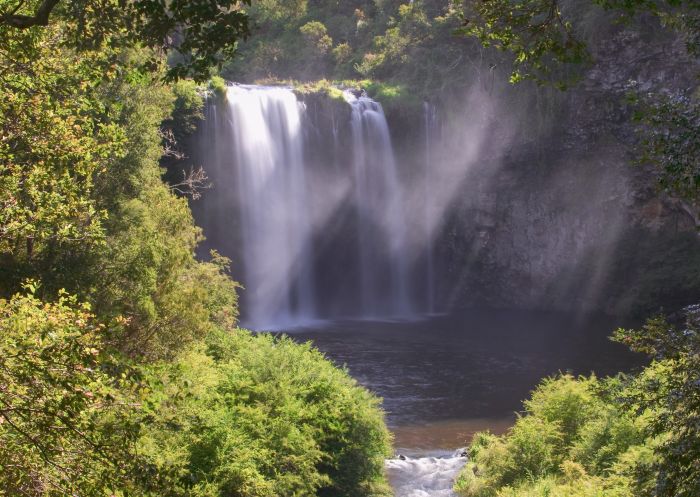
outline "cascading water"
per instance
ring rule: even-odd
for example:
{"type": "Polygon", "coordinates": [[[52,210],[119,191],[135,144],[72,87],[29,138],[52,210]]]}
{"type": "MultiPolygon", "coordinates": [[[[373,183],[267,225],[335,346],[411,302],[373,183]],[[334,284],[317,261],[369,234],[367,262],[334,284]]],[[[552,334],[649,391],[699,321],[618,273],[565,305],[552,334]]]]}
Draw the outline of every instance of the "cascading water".
{"type": "Polygon", "coordinates": [[[358,229],[357,234],[359,250],[361,295],[363,315],[367,317],[399,317],[411,315],[411,308],[408,292],[408,262],[405,249],[406,235],[406,222],[399,178],[388,126],[383,110],[379,103],[363,95],[358,97],[346,90],[345,99],[352,106],[351,123],[353,150],[353,167],[355,179],[355,194],[358,212],[358,229]],[[371,228],[374,223],[379,223],[384,240],[384,247],[378,244],[371,228]],[[384,271],[377,271],[386,260],[389,264],[389,281],[384,281],[384,271]]]}
{"type": "Polygon", "coordinates": [[[387,460],[386,464],[387,472],[395,490],[395,497],[454,497],[453,485],[458,474],[467,461],[463,456],[464,448],[453,453],[430,457],[403,457],[387,460]]]}
{"type": "Polygon", "coordinates": [[[289,88],[233,86],[228,88],[226,97],[230,120],[230,159],[235,167],[239,200],[247,323],[254,328],[276,327],[296,324],[315,317],[315,294],[313,276],[313,247],[311,241],[312,229],[307,199],[309,194],[305,175],[302,128],[302,115],[304,107],[289,88]]]}
{"type": "Polygon", "coordinates": [[[412,284],[424,289],[422,270],[417,265],[422,258],[408,249],[405,190],[392,147],[388,124],[380,104],[367,97],[345,92],[346,107],[336,102],[326,114],[316,104],[310,113],[291,88],[235,85],[228,87],[225,97],[210,100],[198,140],[193,162],[204,166],[215,188],[192,206],[207,238],[205,249],[214,248],[233,260],[234,275],[244,286],[241,305],[243,325],[258,330],[288,329],[324,319],[347,318],[380,319],[408,318],[414,315],[415,296],[411,291],[412,284]],[[325,116],[329,119],[328,129],[321,129],[316,122],[325,116]]]}
{"type": "Polygon", "coordinates": [[[432,172],[434,160],[433,155],[433,142],[436,132],[438,123],[436,106],[426,101],[423,104],[425,143],[425,160],[424,181],[426,248],[425,247],[426,269],[426,276],[425,276],[427,287],[426,310],[429,315],[435,313],[435,253],[434,246],[435,218],[433,197],[434,193],[434,180],[432,172]]]}

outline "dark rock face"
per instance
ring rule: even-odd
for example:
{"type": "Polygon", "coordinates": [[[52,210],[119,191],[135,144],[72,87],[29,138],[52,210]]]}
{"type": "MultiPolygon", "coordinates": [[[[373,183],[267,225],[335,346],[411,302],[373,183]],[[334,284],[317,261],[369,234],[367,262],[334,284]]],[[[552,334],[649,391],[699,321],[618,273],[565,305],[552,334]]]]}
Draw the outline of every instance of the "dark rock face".
{"type": "MultiPolygon", "coordinates": [[[[638,33],[621,31],[595,48],[596,62],[578,87],[560,96],[547,124],[533,139],[530,134],[538,117],[527,117],[527,98],[514,97],[522,103],[509,109],[502,106],[480,117],[491,128],[490,137],[482,141],[478,156],[465,165],[458,194],[454,195],[436,240],[440,296],[436,299],[450,307],[487,306],[602,311],[618,314],[654,311],[661,306],[672,309],[696,300],[700,291],[700,245],[696,230],[698,224],[690,207],[658,191],[652,169],[632,165],[636,135],[623,97],[632,87],[645,91],[673,91],[691,88],[694,62],[686,55],[683,44],[678,39],[649,43],[638,33]],[[515,124],[502,116],[521,113],[515,124]]],[[[436,167],[454,160],[465,142],[474,139],[474,133],[459,131],[465,118],[454,118],[454,98],[441,104],[449,113],[443,153],[435,156],[436,167]]],[[[500,89],[484,98],[509,101],[508,89],[500,89]]],[[[467,116],[474,110],[467,106],[460,111],[467,116]]]]}
{"type": "Polygon", "coordinates": [[[580,156],[574,160],[558,161],[550,178],[534,178],[518,163],[504,167],[490,184],[475,184],[476,192],[461,199],[454,207],[437,246],[440,254],[444,299],[453,306],[487,305],[491,306],[577,310],[599,310],[615,313],[649,310],[657,305],[676,306],[691,300],[697,293],[698,244],[694,219],[674,200],[657,197],[651,189],[643,189],[620,167],[628,164],[618,150],[601,149],[600,155],[580,156]]]}
{"type": "MultiPolygon", "coordinates": [[[[658,191],[653,169],[633,165],[637,135],[624,97],[631,88],[646,91],[685,91],[693,86],[698,63],[689,58],[681,40],[649,38],[643,33],[619,29],[592,48],[596,62],[577,87],[565,92],[528,85],[509,86],[506,73],[495,74],[489,69],[474,74],[472,84],[433,96],[424,111],[436,112],[437,120],[415,107],[386,109],[406,199],[406,216],[410,221],[411,297],[418,312],[427,309],[438,311],[477,306],[647,314],[663,307],[670,311],[696,301],[700,291],[700,243],[694,211],[679,201],[658,191]]],[[[339,316],[353,311],[345,303],[357,300],[357,217],[349,203],[339,203],[329,215],[329,221],[313,235],[319,304],[325,316],[339,316]]],[[[320,93],[297,96],[305,103],[304,132],[305,167],[312,170],[315,183],[310,191],[323,192],[353,169],[349,105],[320,93]]],[[[216,248],[236,261],[235,213],[223,211],[221,234],[210,220],[205,249],[216,248]]],[[[213,217],[195,206],[195,215],[213,217]]]]}

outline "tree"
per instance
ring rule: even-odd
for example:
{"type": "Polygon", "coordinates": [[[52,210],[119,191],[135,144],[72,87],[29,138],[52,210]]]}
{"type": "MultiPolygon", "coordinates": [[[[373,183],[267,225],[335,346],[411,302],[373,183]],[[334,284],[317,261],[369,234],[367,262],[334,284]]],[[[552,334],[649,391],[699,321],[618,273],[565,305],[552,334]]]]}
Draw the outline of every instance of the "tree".
{"type": "Polygon", "coordinates": [[[629,407],[637,412],[645,414],[648,420],[648,435],[662,440],[657,450],[659,457],[655,467],[658,475],[656,492],[659,497],[694,497],[700,488],[700,405],[700,306],[696,305],[684,309],[685,322],[678,325],[670,324],[666,318],[659,316],[651,319],[639,330],[620,329],[614,334],[615,340],[630,346],[635,351],[648,354],[653,362],[633,383],[623,397],[629,407]]]}
{"type": "Polygon", "coordinates": [[[311,21],[301,26],[299,30],[302,36],[302,53],[306,66],[304,72],[307,73],[307,79],[311,74],[316,76],[324,74],[326,66],[328,65],[330,52],[333,47],[333,40],[328,34],[326,26],[322,23],[318,21],[311,21]]]}
{"type": "Polygon", "coordinates": [[[131,384],[130,373],[104,351],[105,328],[98,323],[88,307],[69,295],[61,294],[56,303],[43,303],[33,296],[36,286],[29,283],[27,295],[17,295],[8,301],[0,300],[0,494],[18,496],[38,495],[53,496],[73,495],[90,496],[110,495],[129,486],[129,480],[139,472],[135,471],[139,460],[134,446],[139,430],[135,415],[138,408],[136,383],[131,384]]]}
{"type": "MultiPolygon", "coordinates": [[[[249,35],[248,18],[242,8],[250,4],[250,0],[177,0],[166,2],[155,0],[137,0],[133,1],[113,0],[81,0],[69,2],[60,0],[1,0],[0,5],[0,38],[11,36],[14,29],[32,31],[58,23],[64,25],[64,43],[77,48],[91,48],[140,45],[168,53],[172,52],[180,56],[167,73],[169,79],[191,76],[201,79],[208,77],[210,69],[235,53],[237,41],[249,35]]],[[[146,68],[158,62],[157,58],[152,58],[146,68]]]]}
{"type": "Polygon", "coordinates": [[[23,33],[0,39],[0,191],[0,271],[3,275],[1,292],[7,295],[14,293],[23,277],[30,276],[24,271],[29,266],[41,266],[62,248],[92,247],[102,242],[104,236],[103,225],[106,215],[92,195],[96,180],[107,170],[112,168],[125,155],[123,131],[105,118],[104,107],[97,97],[102,77],[97,75],[95,67],[104,63],[110,54],[90,52],[79,55],[59,43],[57,28],[50,27],[40,34],[23,33]]]}

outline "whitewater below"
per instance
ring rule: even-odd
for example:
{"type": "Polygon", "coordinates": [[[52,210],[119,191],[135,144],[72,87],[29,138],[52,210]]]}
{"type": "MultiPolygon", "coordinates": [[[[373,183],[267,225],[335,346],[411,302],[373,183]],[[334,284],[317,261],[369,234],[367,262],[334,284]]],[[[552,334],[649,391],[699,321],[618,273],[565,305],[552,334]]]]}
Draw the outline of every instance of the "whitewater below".
{"type": "Polygon", "coordinates": [[[453,490],[454,481],[467,460],[463,455],[464,448],[451,453],[437,453],[432,455],[418,456],[400,456],[386,461],[386,469],[396,497],[455,497],[453,490]]]}

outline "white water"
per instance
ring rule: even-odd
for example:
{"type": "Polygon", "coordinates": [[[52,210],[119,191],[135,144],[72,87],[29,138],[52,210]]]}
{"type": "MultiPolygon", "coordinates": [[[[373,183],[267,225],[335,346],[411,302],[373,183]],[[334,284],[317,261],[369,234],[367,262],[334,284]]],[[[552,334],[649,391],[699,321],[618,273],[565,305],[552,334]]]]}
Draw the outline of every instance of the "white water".
{"type": "Polygon", "coordinates": [[[242,283],[242,324],[256,330],[279,330],[308,325],[329,318],[393,319],[414,317],[416,297],[411,290],[411,279],[418,256],[410,249],[407,230],[407,179],[402,177],[393,149],[388,124],[380,104],[365,96],[345,95],[349,113],[332,113],[327,136],[316,128],[317,122],[290,88],[240,85],[229,86],[223,102],[211,101],[199,143],[199,159],[215,185],[197,205],[210,246],[232,258],[236,278],[242,283]],[[329,240],[340,253],[338,267],[329,254],[329,240]],[[344,212],[347,220],[334,231],[335,213],[344,212]]]}
{"type": "Polygon", "coordinates": [[[315,314],[313,267],[312,227],[307,199],[309,194],[305,175],[302,128],[302,115],[305,109],[290,89],[274,87],[233,86],[228,88],[227,101],[231,118],[231,142],[228,149],[236,168],[241,225],[247,324],[255,328],[266,328],[303,322],[312,319],[315,314]]]}
{"type": "Polygon", "coordinates": [[[433,314],[435,310],[435,249],[434,244],[435,218],[434,209],[435,211],[434,199],[435,189],[433,172],[432,172],[434,161],[432,144],[435,137],[437,125],[438,125],[437,110],[435,106],[426,101],[423,105],[424,117],[425,149],[424,177],[425,219],[425,237],[426,245],[425,249],[426,259],[426,281],[427,287],[426,310],[428,314],[433,314]]]}
{"type": "Polygon", "coordinates": [[[405,249],[406,237],[406,222],[401,187],[398,176],[398,171],[387,122],[381,104],[365,96],[357,97],[346,90],[345,99],[352,106],[351,123],[353,146],[353,165],[355,180],[355,195],[358,212],[358,237],[361,293],[363,317],[404,317],[412,314],[408,293],[408,262],[405,249]],[[387,259],[389,263],[389,283],[384,282],[383,273],[377,270],[387,259]],[[377,232],[384,240],[375,239],[377,232]]]}
{"type": "Polygon", "coordinates": [[[452,489],[457,476],[466,462],[466,458],[461,456],[463,448],[453,453],[430,457],[422,457],[414,458],[410,457],[390,459],[386,461],[387,472],[395,492],[395,497],[456,497],[452,489]]]}

